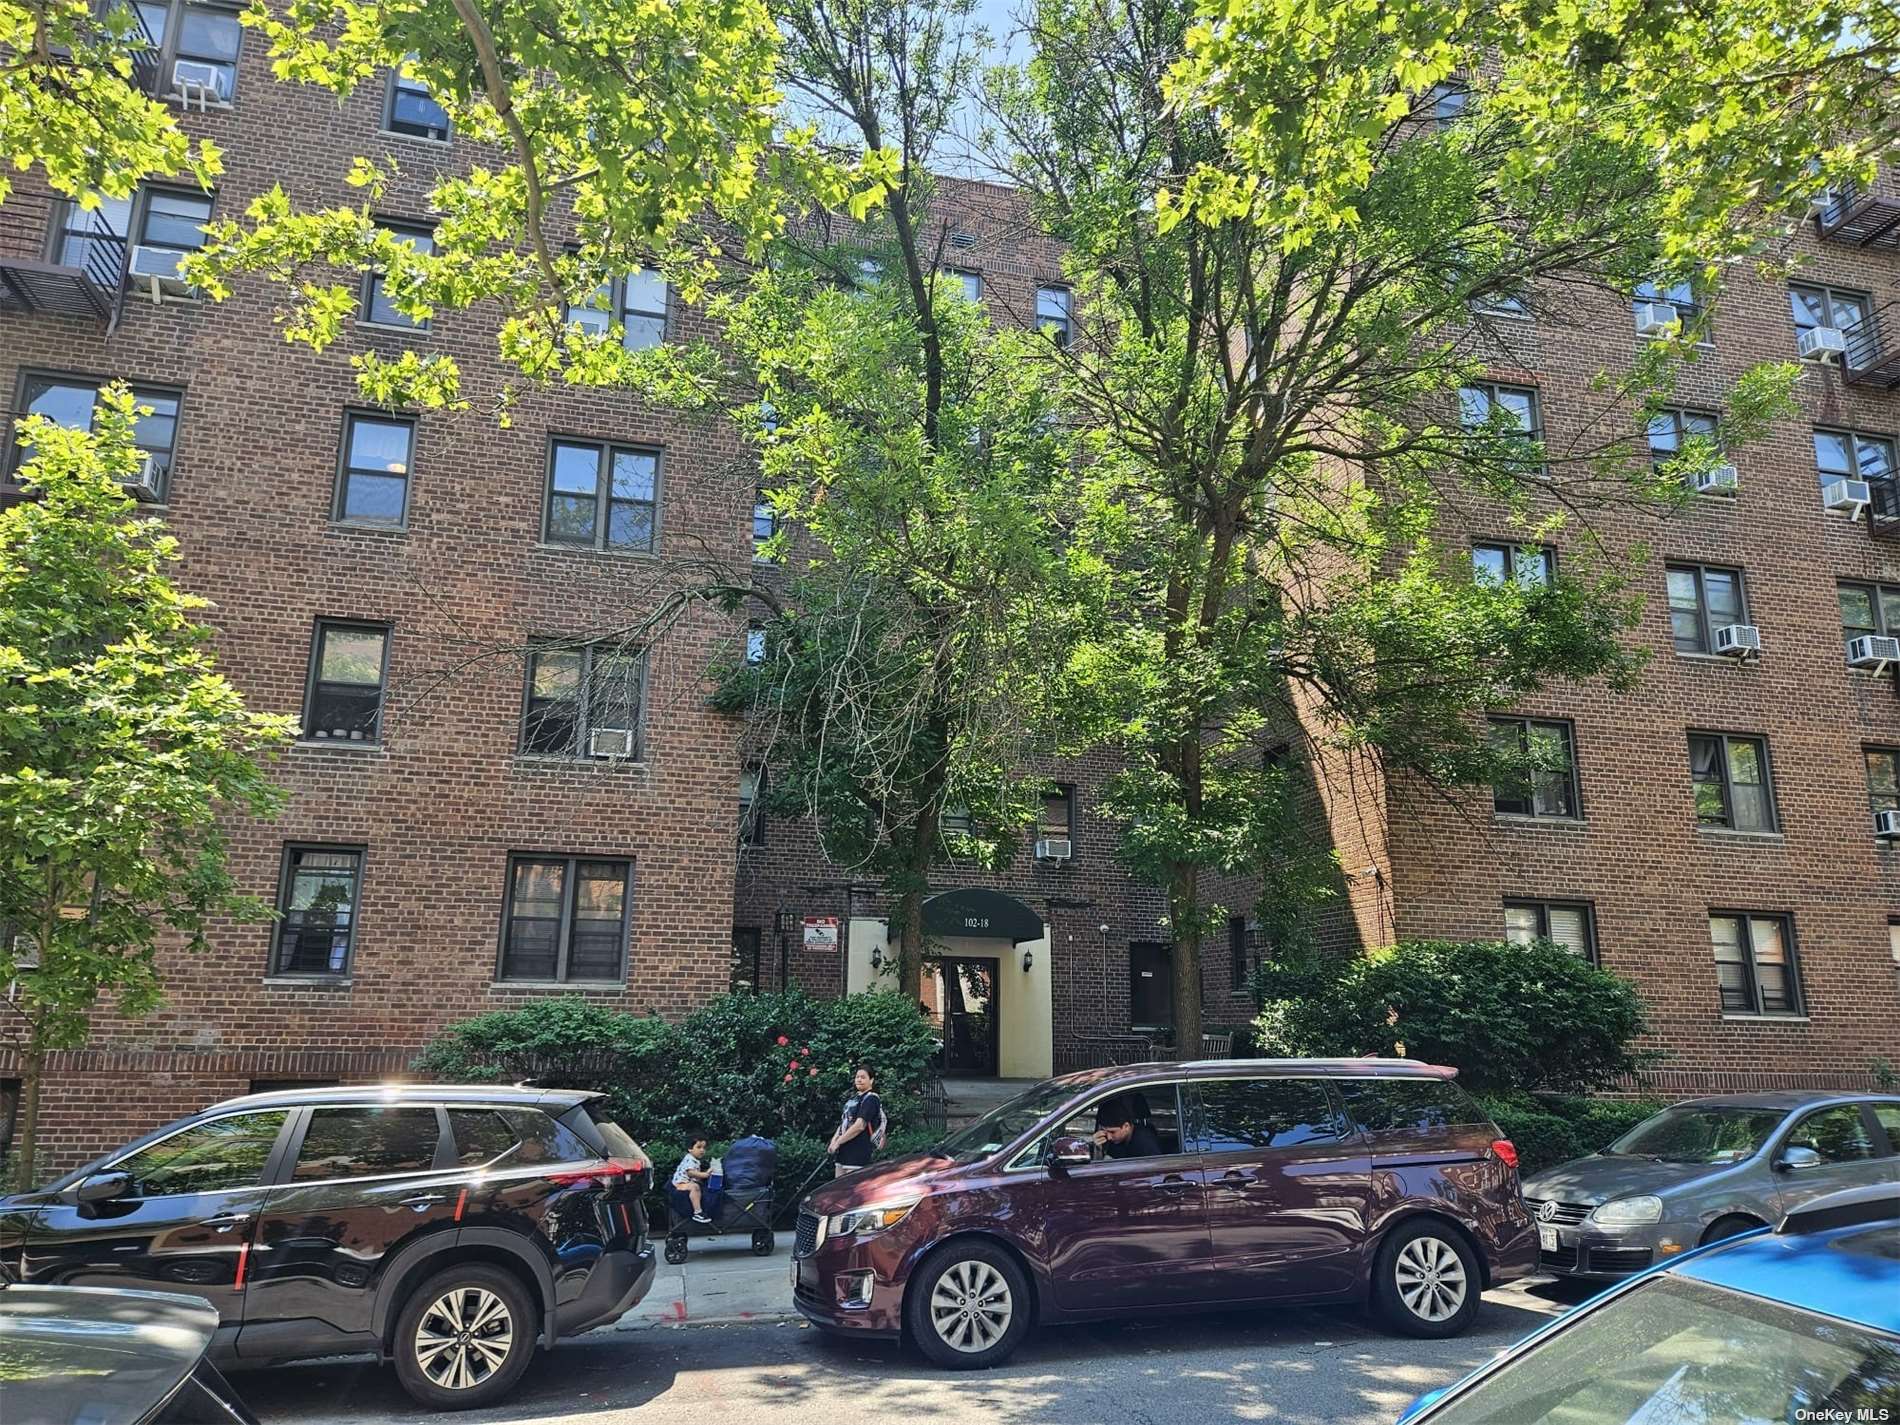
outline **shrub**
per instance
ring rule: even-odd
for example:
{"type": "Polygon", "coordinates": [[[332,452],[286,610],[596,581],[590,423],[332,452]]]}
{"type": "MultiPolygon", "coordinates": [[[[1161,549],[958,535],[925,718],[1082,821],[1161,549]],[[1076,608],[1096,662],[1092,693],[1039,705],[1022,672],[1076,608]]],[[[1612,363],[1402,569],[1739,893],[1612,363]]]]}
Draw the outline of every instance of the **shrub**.
{"type": "Polygon", "coordinates": [[[1632,985],[1548,942],[1517,944],[1498,941],[1413,941],[1360,957],[1263,966],[1254,983],[1262,1005],[1254,1029],[1259,1052],[1270,1056],[1391,1055],[1398,1053],[1458,1067],[1463,1085],[1478,1093],[1587,1092],[1641,1071],[1651,1057],[1632,1045],[1645,1026],[1644,1006],[1632,985]]]}
{"type": "Polygon", "coordinates": [[[1520,1173],[1526,1177],[1562,1162],[1597,1152],[1664,1105],[1654,1100],[1598,1100],[1566,1098],[1493,1097],[1481,1099],[1482,1106],[1519,1153],[1520,1173]]]}

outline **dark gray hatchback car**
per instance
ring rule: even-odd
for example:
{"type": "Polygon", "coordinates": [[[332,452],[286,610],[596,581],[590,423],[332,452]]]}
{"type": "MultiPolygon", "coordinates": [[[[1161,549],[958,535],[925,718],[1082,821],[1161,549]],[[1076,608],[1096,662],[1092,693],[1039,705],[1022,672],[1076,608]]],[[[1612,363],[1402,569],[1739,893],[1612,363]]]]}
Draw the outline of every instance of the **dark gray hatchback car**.
{"type": "Polygon", "coordinates": [[[513,1388],[537,1347],[613,1320],[642,1298],[656,1271],[641,1199],[652,1178],[643,1150],[595,1108],[600,1095],[578,1091],[422,1085],[370,1085],[263,1094],[230,1100],[152,1133],[39,1190],[0,1201],[0,1273],[28,1283],[181,1291],[208,1301],[220,1317],[211,1355],[226,1366],[370,1351],[391,1362],[412,1397],[437,1409],[486,1405],[513,1388]]]}

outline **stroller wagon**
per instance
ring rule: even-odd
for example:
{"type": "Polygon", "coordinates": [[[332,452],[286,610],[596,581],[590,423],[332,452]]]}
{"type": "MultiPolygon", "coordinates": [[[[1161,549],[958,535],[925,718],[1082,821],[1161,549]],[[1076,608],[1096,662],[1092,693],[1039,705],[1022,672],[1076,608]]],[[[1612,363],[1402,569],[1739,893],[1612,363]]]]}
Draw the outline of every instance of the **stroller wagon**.
{"type": "Polygon", "coordinates": [[[707,1215],[713,1219],[710,1223],[694,1222],[688,1212],[681,1211],[669,1193],[669,1222],[664,1249],[665,1261],[678,1265],[687,1259],[689,1238],[750,1232],[752,1252],[760,1256],[771,1255],[775,1248],[772,1219],[774,1208],[773,1178],[776,1165],[776,1146],[769,1138],[752,1136],[737,1140],[725,1154],[720,1165],[722,1173],[707,1184],[707,1215]]]}

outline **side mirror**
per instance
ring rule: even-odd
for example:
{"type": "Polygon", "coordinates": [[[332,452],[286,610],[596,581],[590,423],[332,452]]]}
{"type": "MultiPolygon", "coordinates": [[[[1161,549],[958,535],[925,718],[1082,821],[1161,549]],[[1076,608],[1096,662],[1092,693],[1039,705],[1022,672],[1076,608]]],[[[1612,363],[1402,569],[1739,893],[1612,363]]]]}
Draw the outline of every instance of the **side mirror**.
{"type": "Polygon", "coordinates": [[[133,1181],[127,1172],[109,1170],[93,1174],[80,1181],[73,1189],[75,1201],[83,1204],[98,1203],[122,1198],[130,1192],[133,1181]]]}
{"type": "Polygon", "coordinates": [[[1090,1139],[1081,1136],[1066,1135],[1055,1138],[1051,1144],[1049,1158],[1050,1164],[1059,1166],[1086,1165],[1093,1160],[1092,1144],[1090,1139]]]}
{"type": "Polygon", "coordinates": [[[1801,1146],[1791,1146],[1783,1150],[1773,1166],[1780,1171],[1789,1171],[1820,1166],[1824,1161],[1821,1155],[1813,1149],[1801,1146]]]}

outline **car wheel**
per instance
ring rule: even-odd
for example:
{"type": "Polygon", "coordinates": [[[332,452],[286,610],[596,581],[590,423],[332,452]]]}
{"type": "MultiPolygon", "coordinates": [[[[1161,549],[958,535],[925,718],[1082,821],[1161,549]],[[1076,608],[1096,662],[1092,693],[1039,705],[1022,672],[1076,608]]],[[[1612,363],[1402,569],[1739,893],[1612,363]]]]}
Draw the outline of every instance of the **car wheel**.
{"type": "Polygon", "coordinates": [[[436,1272],[409,1296],[399,1317],[394,1344],[395,1367],[401,1384],[418,1403],[437,1409],[465,1409],[492,1403],[513,1389],[532,1358],[538,1332],[537,1313],[530,1295],[514,1275],[493,1266],[471,1263],[436,1272]]]}
{"type": "Polygon", "coordinates": [[[1703,1233],[1698,1245],[1707,1245],[1761,1227],[1762,1223],[1755,1219],[1740,1215],[1730,1215],[1718,1219],[1703,1233]]]}
{"type": "Polygon", "coordinates": [[[906,1295],[906,1324],[915,1343],[934,1364],[957,1369],[978,1369],[998,1364],[1014,1352],[1030,1326],[1030,1298],[1027,1278],[1012,1256],[1000,1247],[975,1240],[966,1245],[950,1244],[926,1260],[911,1279],[906,1295]]]}
{"type": "Polygon", "coordinates": [[[1372,1286],[1374,1307],[1389,1326],[1407,1335],[1430,1338],[1448,1337],[1463,1332],[1477,1313],[1481,1291],[1479,1263],[1461,1234],[1448,1225],[1426,1220],[1403,1225],[1388,1235],[1377,1256],[1372,1286]]]}
{"type": "Polygon", "coordinates": [[[751,1251],[758,1256],[771,1256],[775,1249],[775,1239],[772,1232],[764,1230],[755,1230],[752,1235],[751,1244],[751,1251]]]}

